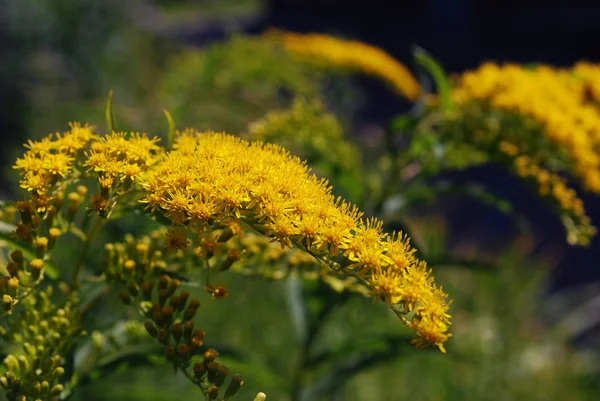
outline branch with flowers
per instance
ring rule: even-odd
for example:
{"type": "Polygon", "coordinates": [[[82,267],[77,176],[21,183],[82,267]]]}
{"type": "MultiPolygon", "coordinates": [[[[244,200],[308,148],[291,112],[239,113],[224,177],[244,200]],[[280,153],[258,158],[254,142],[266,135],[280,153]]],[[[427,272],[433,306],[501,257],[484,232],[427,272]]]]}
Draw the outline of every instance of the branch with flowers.
{"type": "MultiPolygon", "coordinates": [[[[306,164],[277,145],[246,141],[227,134],[186,130],[169,135],[174,139],[167,149],[159,146],[159,138],[137,133],[96,134],[94,127],[72,122],[69,131],[26,143],[27,152],[13,166],[21,173],[21,187],[30,194],[24,200],[4,207],[6,224],[16,224],[5,246],[14,248],[2,282],[4,312],[9,323],[40,311],[36,293],[44,294],[56,319],[71,330],[63,333],[64,344],[57,348],[50,338],[20,343],[35,326],[12,325],[3,336],[11,348],[2,382],[9,399],[68,397],[80,379],[69,364],[79,336],[92,331],[79,316],[91,307],[74,300],[85,284],[123,287],[119,297],[124,304],[135,306],[144,320],[147,333],[158,341],[166,358],[206,395],[207,399],[229,399],[243,386],[241,376],[235,374],[224,387],[230,369],[216,361],[219,352],[205,346],[205,334],[193,321],[201,304],[181,288],[182,281],[197,280],[218,300],[228,295],[226,287],[214,281],[214,276],[237,265],[243,266],[245,252],[252,253],[247,238],[267,238],[285,252],[291,250],[320,268],[320,274],[344,277],[365,288],[368,295],[387,304],[417,336],[412,342],[419,348],[434,345],[444,352],[450,324],[446,294],[435,285],[425,262],[417,258],[406,233],[384,234],[382,221],[365,219],[357,207],[333,195],[327,181],[312,174],[306,164]],[[145,235],[129,236],[125,243],[106,243],[106,266],[95,274],[86,266],[92,247],[108,222],[133,213],[150,218],[166,227],[145,235]],[[59,266],[54,277],[45,277],[46,264],[63,237],[70,234],[82,242],[72,266],[59,266]],[[65,306],[37,288],[45,281],[52,281],[62,297],[71,299],[65,306]],[[39,370],[47,357],[46,348],[56,353],[46,369],[39,370]],[[35,247],[35,258],[26,262],[23,249],[35,247]],[[65,312],[74,314],[64,321],[65,312]]],[[[108,109],[108,126],[112,126],[112,110],[108,109]]]]}

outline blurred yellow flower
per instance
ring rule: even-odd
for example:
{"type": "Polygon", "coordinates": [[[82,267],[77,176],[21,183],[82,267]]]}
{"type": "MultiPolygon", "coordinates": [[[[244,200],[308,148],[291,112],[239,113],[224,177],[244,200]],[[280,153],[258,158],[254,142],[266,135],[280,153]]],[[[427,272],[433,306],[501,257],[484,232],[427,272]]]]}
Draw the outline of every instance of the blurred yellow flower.
{"type": "Polygon", "coordinates": [[[321,34],[302,34],[287,32],[283,32],[271,30],[266,33],[264,37],[268,40],[281,41],[287,50],[304,57],[311,61],[322,62],[336,67],[359,71],[378,77],[386,81],[400,94],[413,101],[417,99],[420,93],[420,86],[412,74],[405,66],[383,50],[374,46],[357,41],[345,40],[321,34]]]}

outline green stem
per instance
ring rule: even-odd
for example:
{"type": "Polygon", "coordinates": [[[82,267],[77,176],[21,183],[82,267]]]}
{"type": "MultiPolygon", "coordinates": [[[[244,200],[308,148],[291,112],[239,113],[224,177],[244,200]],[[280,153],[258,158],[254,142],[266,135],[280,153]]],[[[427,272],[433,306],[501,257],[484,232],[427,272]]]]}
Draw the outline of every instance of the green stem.
{"type": "Polygon", "coordinates": [[[100,230],[106,221],[107,220],[97,217],[95,222],[89,232],[86,236],[84,243],[83,249],[80,255],[76,265],[72,280],[71,286],[73,290],[77,289],[79,287],[79,283],[84,264],[90,245],[92,241],[96,235],[100,230]]]}

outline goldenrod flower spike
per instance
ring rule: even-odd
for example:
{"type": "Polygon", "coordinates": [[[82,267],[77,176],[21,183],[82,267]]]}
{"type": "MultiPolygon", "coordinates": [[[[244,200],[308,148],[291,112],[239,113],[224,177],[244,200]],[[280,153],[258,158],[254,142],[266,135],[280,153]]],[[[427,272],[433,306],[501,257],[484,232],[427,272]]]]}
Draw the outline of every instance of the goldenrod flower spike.
{"type": "Polygon", "coordinates": [[[420,87],[417,81],[406,67],[382,49],[357,41],[344,40],[321,34],[301,34],[271,30],[265,34],[265,40],[273,40],[282,42],[286,50],[313,61],[320,61],[341,68],[360,71],[380,78],[388,82],[400,94],[413,101],[417,99],[420,93],[420,87]]]}
{"type": "Polygon", "coordinates": [[[371,295],[386,302],[419,336],[417,345],[435,344],[443,351],[443,343],[448,339],[449,317],[445,294],[435,286],[424,262],[417,259],[407,237],[400,235],[389,236],[382,231],[383,223],[374,219],[361,220],[362,213],[354,206],[334,196],[327,181],[312,175],[304,162],[277,145],[248,142],[227,134],[186,130],[177,137],[172,151],[166,154],[141,181],[146,193],[143,200],[153,212],[161,212],[177,226],[184,225],[199,232],[235,219],[280,243],[282,248],[294,246],[310,254],[335,271],[357,278],[371,289],[371,295]],[[403,317],[414,311],[410,320],[403,317]]]}
{"type": "Polygon", "coordinates": [[[456,103],[463,103],[470,100],[487,102],[496,109],[513,111],[536,120],[543,126],[545,134],[552,143],[566,150],[574,165],[574,173],[583,183],[588,190],[594,193],[600,193],[600,111],[597,102],[600,97],[600,87],[598,79],[600,75],[600,67],[589,63],[579,63],[572,69],[561,69],[544,66],[528,69],[522,66],[511,64],[499,65],[491,63],[485,63],[476,70],[463,73],[453,93],[453,98],[456,103]]]}

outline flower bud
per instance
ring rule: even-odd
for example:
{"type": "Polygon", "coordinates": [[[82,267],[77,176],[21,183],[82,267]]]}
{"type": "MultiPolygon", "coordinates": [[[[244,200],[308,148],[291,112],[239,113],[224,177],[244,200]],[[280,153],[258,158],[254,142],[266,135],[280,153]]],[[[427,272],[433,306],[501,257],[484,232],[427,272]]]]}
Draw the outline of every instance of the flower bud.
{"type": "Polygon", "coordinates": [[[240,388],[242,387],[243,383],[242,377],[238,374],[234,374],[236,375],[233,375],[225,393],[224,398],[227,399],[235,395],[240,388]]]}
{"type": "Polygon", "coordinates": [[[204,361],[208,363],[212,362],[217,358],[219,354],[216,350],[213,349],[209,349],[205,351],[203,355],[204,359],[204,361]]]}
{"type": "Polygon", "coordinates": [[[57,239],[60,237],[61,233],[60,229],[56,228],[52,227],[54,228],[50,228],[48,232],[49,236],[49,240],[48,247],[49,249],[53,248],[54,244],[55,244],[57,239]]]}
{"type": "Polygon", "coordinates": [[[16,294],[17,290],[19,286],[19,279],[16,277],[12,277],[7,280],[7,290],[8,294],[14,297],[16,294]]]}
{"type": "Polygon", "coordinates": [[[183,334],[185,339],[189,341],[192,336],[193,328],[194,330],[194,324],[192,321],[188,321],[183,324],[183,334]]]}
{"type": "Polygon", "coordinates": [[[219,386],[219,387],[223,384],[225,379],[229,373],[229,369],[225,366],[223,365],[219,365],[214,381],[215,385],[219,386]]]}
{"type": "Polygon", "coordinates": [[[8,389],[8,381],[5,376],[1,376],[0,379],[0,386],[2,386],[5,390],[8,389]]]}
{"type": "Polygon", "coordinates": [[[43,259],[46,253],[48,246],[49,241],[47,237],[38,237],[36,241],[36,254],[37,258],[43,259]]]}
{"type": "Polygon", "coordinates": [[[178,343],[181,338],[182,334],[182,327],[181,323],[176,323],[172,326],[171,330],[173,337],[178,343]]]}
{"type": "Polygon", "coordinates": [[[166,344],[168,341],[168,333],[166,330],[162,329],[160,329],[157,335],[157,338],[161,343],[166,344]]]}
{"type": "Polygon", "coordinates": [[[149,301],[150,301],[152,297],[153,283],[149,281],[148,282],[144,282],[141,286],[142,292],[144,294],[144,298],[149,301]]]}
{"type": "Polygon", "coordinates": [[[20,370],[20,365],[18,360],[14,355],[10,354],[5,357],[3,362],[9,371],[15,372],[19,372],[20,370]]]}
{"type": "Polygon", "coordinates": [[[13,299],[10,295],[6,294],[2,296],[2,302],[4,311],[8,312],[9,311],[12,309],[13,299]]]}
{"type": "Polygon", "coordinates": [[[167,346],[165,349],[165,356],[166,356],[168,360],[173,360],[175,357],[176,356],[175,349],[173,346],[167,346]]]}
{"type": "Polygon", "coordinates": [[[54,396],[58,395],[64,390],[64,386],[61,384],[55,384],[50,391],[50,394],[54,396]]]}
{"type": "Polygon", "coordinates": [[[10,276],[17,276],[17,275],[19,271],[19,264],[13,261],[12,261],[8,263],[6,269],[10,276]]]}
{"type": "Polygon", "coordinates": [[[151,322],[145,322],[145,324],[144,325],[148,333],[151,337],[157,337],[158,331],[154,324],[151,322]]]}
{"type": "Polygon", "coordinates": [[[186,360],[189,359],[190,354],[189,353],[190,349],[189,348],[186,344],[179,344],[177,349],[177,353],[184,359],[186,360]]]}
{"type": "Polygon", "coordinates": [[[226,259],[223,261],[220,267],[220,271],[224,271],[230,268],[233,263],[239,260],[241,256],[238,250],[234,248],[233,248],[229,250],[228,250],[226,259]]]}
{"type": "Polygon", "coordinates": [[[193,364],[193,371],[194,375],[197,379],[201,379],[203,375],[204,375],[206,371],[206,367],[203,363],[197,362],[193,364]]]}
{"type": "Polygon", "coordinates": [[[163,317],[163,321],[165,325],[169,325],[172,323],[174,310],[172,306],[165,306],[161,311],[163,317]]]}
{"type": "Polygon", "coordinates": [[[179,311],[180,309],[179,310],[180,297],[176,295],[174,295],[170,297],[169,301],[169,305],[170,305],[175,309],[173,310],[179,311]]]}
{"type": "Polygon", "coordinates": [[[160,289],[167,289],[169,284],[171,280],[169,276],[165,275],[164,275],[160,277],[158,287],[160,289]]]}
{"type": "Polygon", "coordinates": [[[199,351],[203,344],[203,340],[197,337],[192,337],[190,341],[190,353],[194,355],[199,351]]]}
{"type": "Polygon", "coordinates": [[[35,279],[33,280],[38,280],[41,276],[44,266],[44,262],[41,258],[37,258],[32,260],[31,259],[30,265],[32,277],[35,279]]]}
{"type": "Polygon", "coordinates": [[[189,296],[190,295],[188,291],[182,290],[179,295],[180,300],[179,309],[180,311],[184,309],[188,300],[189,296]]]}
{"type": "Polygon", "coordinates": [[[19,263],[19,264],[23,262],[23,254],[21,250],[16,250],[12,252],[11,251],[10,257],[14,262],[19,263]]]}
{"type": "Polygon", "coordinates": [[[216,362],[211,362],[207,364],[207,377],[209,381],[209,382],[214,383],[217,372],[220,365],[216,362]]]}
{"type": "Polygon", "coordinates": [[[23,355],[21,355],[17,357],[17,359],[22,370],[26,372],[29,370],[30,366],[28,359],[23,355]]]}
{"type": "Polygon", "coordinates": [[[123,266],[125,270],[130,272],[134,270],[136,266],[136,265],[135,261],[129,259],[125,261],[123,266]]]}
{"type": "Polygon", "coordinates": [[[44,381],[41,382],[41,392],[46,393],[44,392],[48,392],[50,387],[49,386],[49,382],[44,380],[44,381]]]}
{"type": "Polygon", "coordinates": [[[254,400],[252,401],[265,401],[266,399],[266,394],[262,392],[259,392],[256,396],[254,400]]]}
{"type": "Polygon", "coordinates": [[[33,358],[35,358],[37,355],[36,348],[31,344],[27,342],[25,342],[24,344],[23,342],[23,347],[26,354],[33,358]]]}
{"type": "Polygon", "coordinates": [[[219,387],[215,386],[211,386],[208,390],[208,395],[210,399],[215,399],[218,397],[219,387]]]}
{"type": "Polygon", "coordinates": [[[83,197],[87,194],[88,190],[88,188],[87,187],[82,185],[78,185],[76,188],[77,193],[82,197],[83,197]]]}

